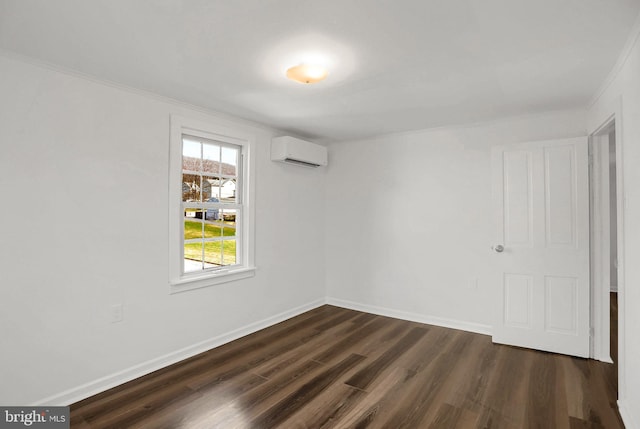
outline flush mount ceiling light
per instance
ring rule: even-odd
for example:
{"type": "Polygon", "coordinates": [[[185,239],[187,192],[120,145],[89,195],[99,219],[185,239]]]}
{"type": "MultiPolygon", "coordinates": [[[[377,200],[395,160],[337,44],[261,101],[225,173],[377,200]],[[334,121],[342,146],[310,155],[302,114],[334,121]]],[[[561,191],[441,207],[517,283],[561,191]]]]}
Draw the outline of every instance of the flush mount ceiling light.
{"type": "Polygon", "coordinates": [[[356,64],[354,55],[349,47],[338,41],[316,33],[309,33],[287,38],[276,44],[266,51],[262,57],[260,70],[263,78],[273,84],[285,88],[293,89],[291,80],[309,89],[321,87],[326,88],[338,85],[351,75],[355,69],[356,64]],[[311,85],[318,82],[322,84],[311,85]]]}
{"type": "Polygon", "coordinates": [[[303,63],[287,69],[286,74],[287,78],[300,83],[311,84],[319,82],[325,79],[328,74],[328,70],[324,67],[320,65],[303,63]]]}

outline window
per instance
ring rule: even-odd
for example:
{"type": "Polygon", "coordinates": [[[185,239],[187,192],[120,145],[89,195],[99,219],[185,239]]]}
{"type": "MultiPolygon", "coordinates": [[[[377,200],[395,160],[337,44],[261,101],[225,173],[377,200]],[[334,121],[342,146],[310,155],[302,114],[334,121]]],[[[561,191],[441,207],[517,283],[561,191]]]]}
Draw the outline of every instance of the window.
{"type": "Polygon", "coordinates": [[[249,157],[251,138],[231,130],[219,128],[211,124],[198,123],[174,116],[172,120],[170,171],[170,281],[173,293],[247,277],[253,275],[252,250],[253,213],[250,209],[252,192],[249,157]]]}
{"type": "Polygon", "coordinates": [[[184,214],[184,226],[183,273],[213,270],[241,264],[241,241],[236,240],[240,237],[242,221],[240,212],[242,205],[241,193],[236,193],[236,188],[242,184],[239,167],[242,159],[242,146],[240,146],[182,134],[182,203],[184,214]]]}

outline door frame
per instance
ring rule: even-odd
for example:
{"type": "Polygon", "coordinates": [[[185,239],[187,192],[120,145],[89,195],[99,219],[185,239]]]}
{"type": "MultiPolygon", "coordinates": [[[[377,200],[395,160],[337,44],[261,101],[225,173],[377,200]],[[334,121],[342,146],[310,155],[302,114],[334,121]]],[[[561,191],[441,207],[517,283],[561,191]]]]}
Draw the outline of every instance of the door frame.
{"type": "Polygon", "coordinates": [[[610,133],[614,128],[614,120],[612,119],[589,137],[589,172],[590,194],[590,258],[591,330],[592,334],[590,358],[613,364],[611,356],[610,345],[610,260],[611,247],[610,224],[609,157],[610,133]]]}
{"type": "MultiPolygon", "coordinates": [[[[617,270],[618,280],[617,285],[618,303],[618,404],[626,399],[625,334],[626,330],[625,325],[626,302],[625,295],[625,235],[624,231],[625,225],[624,218],[625,214],[624,179],[623,146],[622,101],[620,98],[612,109],[612,113],[589,134],[590,140],[608,131],[613,124],[615,128],[616,175],[617,233],[617,259],[618,263],[617,270]]],[[[598,319],[594,317],[596,311],[608,315],[610,310],[603,308],[604,304],[601,298],[604,294],[602,287],[598,288],[592,275],[592,325],[595,329],[598,319]]],[[[592,244],[592,257],[600,259],[602,264],[604,256],[602,247],[592,244]]],[[[592,349],[594,359],[602,360],[602,350],[592,349]]],[[[602,343],[602,338],[596,338],[599,332],[594,329],[594,343],[602,343]]],[[[609,352],[606,357],[611,358],[609,352]]],[[[599,330],[602,331],[602,325],[599,330]]]]}

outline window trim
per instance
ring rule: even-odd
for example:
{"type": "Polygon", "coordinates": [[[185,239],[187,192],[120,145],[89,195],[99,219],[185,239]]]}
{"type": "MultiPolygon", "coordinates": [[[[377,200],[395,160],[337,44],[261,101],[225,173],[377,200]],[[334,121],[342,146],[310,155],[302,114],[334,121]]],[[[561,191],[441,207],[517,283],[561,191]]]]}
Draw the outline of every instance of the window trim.
{"type": "Polygon", "coordinates": [[[254,146],[254,137],[237,129],[175,115],[171,115],[171,129],[169,151],[169,275],[170,294],[206,287],[250,277],[255,274],[254,253],[255,210],[253,206],[255,183],[252,155],[254,146]],[[242,146],[242,165],[240,169],[242,190],[241,229],[239,236],[241,243],[240,256],[241,264],[213,271],[207,271],[183,274],[183,259],[184,215],[182,207],[182,134],[242,146]]]}

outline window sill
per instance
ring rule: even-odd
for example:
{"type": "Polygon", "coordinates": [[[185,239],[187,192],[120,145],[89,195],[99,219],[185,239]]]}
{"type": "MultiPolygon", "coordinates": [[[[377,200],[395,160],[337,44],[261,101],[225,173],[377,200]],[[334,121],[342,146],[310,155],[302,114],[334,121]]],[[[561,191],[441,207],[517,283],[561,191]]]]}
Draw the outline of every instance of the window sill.
{"type": "Polygon", "coordinates": [[[212,286],[223,283],[235,281],[255,276],[256,267],[242,267],[236,269],[221,271],[183,278],[170,282],[170,293],[173,294],[206,287],[212,286]]]}

